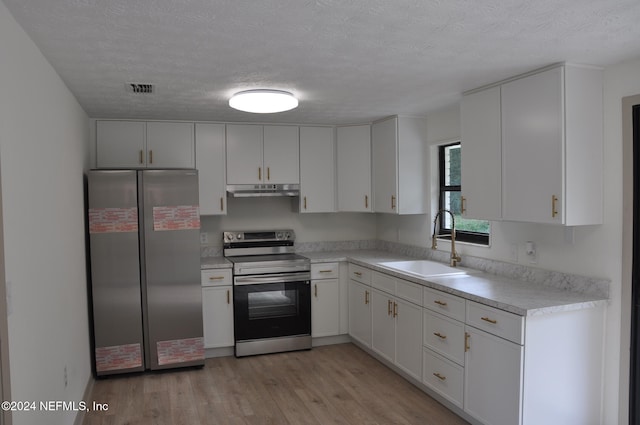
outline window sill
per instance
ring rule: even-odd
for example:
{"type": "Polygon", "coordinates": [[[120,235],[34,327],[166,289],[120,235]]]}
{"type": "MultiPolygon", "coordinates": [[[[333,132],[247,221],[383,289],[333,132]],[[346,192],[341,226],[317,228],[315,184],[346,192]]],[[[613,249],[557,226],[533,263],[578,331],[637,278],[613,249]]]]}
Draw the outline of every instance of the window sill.
{"type": "MultiPolygon", "coordinates": [[[[456,239],[455,243],[458,245],[476,246],[479,247],[487,248],[491,247],[491,240],[489,236],[489,241],[487,244],[456,239]]],[[[451,236],[449,235],[440,235],[436,236],[437,241],[438,240],[450,242],[451,240],[451,236]]]]}

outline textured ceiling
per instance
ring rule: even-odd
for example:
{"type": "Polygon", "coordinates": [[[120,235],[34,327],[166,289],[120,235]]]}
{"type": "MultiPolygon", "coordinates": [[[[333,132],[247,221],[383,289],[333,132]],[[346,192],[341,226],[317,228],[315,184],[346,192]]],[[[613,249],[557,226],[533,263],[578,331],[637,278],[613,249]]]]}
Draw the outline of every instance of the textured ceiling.
{"type": "Polygon", "coordinates": [[[604,66],[640,55],[640,0],[627,0],[226,0],[2,0],[42,51],[91,117],[314,123],[336,124],[366,122],[392,114],[422,115],[434,109],[452,104],[467,90],[555,62],[566,61],[604,66]],[[230,110],[227,101],[232,92],[251,88],[273,88],[291,91],[301,99],[299,109],[278,114],[256,115],[230,110]],[[157,92],[150,95],[133,95],[124,90],[127,82],[154,83],[157,92]]]}

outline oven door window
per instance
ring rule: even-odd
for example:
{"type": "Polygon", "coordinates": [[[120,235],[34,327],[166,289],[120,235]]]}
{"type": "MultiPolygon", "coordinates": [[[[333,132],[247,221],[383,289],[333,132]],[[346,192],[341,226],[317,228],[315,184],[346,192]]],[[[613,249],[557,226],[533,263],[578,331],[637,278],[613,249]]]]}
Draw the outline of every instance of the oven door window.
{"type": "Polygon", "coordinates": [[[310,334],[310,286],[309,281],[296,282],[240,285],[234,287],[234,315],[236,340],[247,340],[285,336],[310,334]]]}

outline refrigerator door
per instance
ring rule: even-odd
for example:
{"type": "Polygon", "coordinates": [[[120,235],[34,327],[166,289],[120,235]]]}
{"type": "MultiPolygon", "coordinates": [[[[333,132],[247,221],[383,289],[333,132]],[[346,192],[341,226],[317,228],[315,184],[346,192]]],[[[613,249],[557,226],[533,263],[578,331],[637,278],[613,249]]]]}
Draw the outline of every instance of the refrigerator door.
{"type": "Polygon", "coordinates": [[[198,208],[198,178],[196,170],[139,170],[139,181],[142,198],[141,210],[144,217],[142,256],[143,260],[143,291],[146,321],[145,326],[147,368],[160,369],[204,364],[203,324],[200,276],[200,249],[199,234],[200,222],[198,208]]]}
{"type": "Polygon", "coordinates": [[[135,171],[90,171],[88,175],[88,220],[89,224],[93,310],[94,350],[95,370],[97,375],[131,372],[144,370],[143,355],[143,344],[138,229],[137,177],[135,171]]]}

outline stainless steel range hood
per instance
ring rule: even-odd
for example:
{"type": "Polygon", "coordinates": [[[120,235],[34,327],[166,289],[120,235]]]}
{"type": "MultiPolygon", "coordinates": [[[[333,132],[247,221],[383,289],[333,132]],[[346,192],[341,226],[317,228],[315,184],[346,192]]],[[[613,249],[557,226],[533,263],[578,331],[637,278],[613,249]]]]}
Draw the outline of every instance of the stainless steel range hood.
{"type": "Polygon", "coordinates": [[[300,189],[299,184],[263,184],[257,185],[249,184],[247,185],[227,185],[227,192],[229,196],[238,198],[245,197],[292,197],[299,196],[299,191],[300,189]]]}

